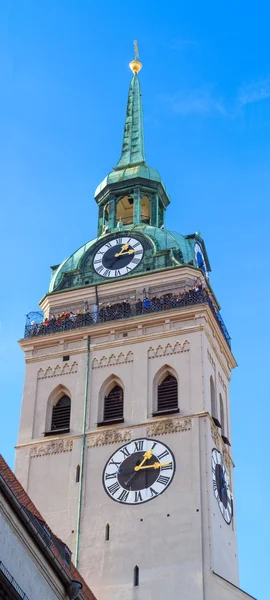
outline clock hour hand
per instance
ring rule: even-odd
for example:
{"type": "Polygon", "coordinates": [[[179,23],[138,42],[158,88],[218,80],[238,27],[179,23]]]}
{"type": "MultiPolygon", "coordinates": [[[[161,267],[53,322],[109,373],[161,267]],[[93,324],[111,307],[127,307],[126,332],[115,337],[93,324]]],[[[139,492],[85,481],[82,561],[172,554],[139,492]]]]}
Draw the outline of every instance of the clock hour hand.
{"type": "Polygon", "coordinates": [[[144,453],[144,457],[140,464],[134,468],[134,472],[131,476],[125,483],[125,485],[128,485],[134,477],[140,468],[142,467],[146,460],[148,460],[152,457],[153,451],[150,449],[144,453]]]}
{"type": "Polygon", "coordinates": [[[120,253],[116,253],[115,256],[116,257],[122,256],[128,254],[133,254],[135,251],[133,249],[129,249],[131,250],[128,250],[124,252],[121,251],[120,253]]]}
{"type": "Polygon", "coordinates": [[[125,254],[125,250],[128,250],[129,246],[129,243],[125,243],[127,244],[123,244],[120,252],[116,254],[115,253],[115,257],[121,256],[124,252],[125,254]]]}

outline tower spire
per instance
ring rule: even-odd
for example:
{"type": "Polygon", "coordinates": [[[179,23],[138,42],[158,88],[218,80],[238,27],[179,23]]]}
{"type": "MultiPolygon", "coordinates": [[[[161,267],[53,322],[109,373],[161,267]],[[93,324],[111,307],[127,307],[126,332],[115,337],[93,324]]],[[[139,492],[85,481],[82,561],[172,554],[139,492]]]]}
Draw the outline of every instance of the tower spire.
{"type": "Polygon", "coordinates": [[[145,164],[144,134],[141,92],[138,74],[142,67],[142,63],[138,59],[139,57],[137,41],[134,41],[134,46],[135,58],[130,62],[129,66],[133,73],[133,77],[131,81],[129,89],[124,132],[121,155],[116,167],[113,169],[118,170],[131,166],[145,164]]]}

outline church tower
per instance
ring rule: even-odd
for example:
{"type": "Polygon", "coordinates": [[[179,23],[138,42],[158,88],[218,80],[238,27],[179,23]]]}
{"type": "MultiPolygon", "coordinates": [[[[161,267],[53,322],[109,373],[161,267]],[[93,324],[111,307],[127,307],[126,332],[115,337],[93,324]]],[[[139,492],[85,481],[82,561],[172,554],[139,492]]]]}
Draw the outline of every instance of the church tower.
{"type": "Polygon", "coordinates": [[[40,302],[41,313],[30,313],[21,346],[25,354],[26,372],[16,459],[16,474],[51,527],[70,547],[76,564],[99,600],[227,600],[251,598],[239,588],[235,515],[233,495],[233,463],[231,439],[229,383],[231,371],[236,364],[231,349],[230,339],[209,281],[210,266],[204,242],[198,233],[182,235],[165,227],[165,219],[170,200],[159,172],[146,164],[141,93],[138,73],[142,66],[137,55],[130,65],[133,75],[129,90],[121,156],[113,170],[96,189],[95,197],[98,207],[97,238],[86,243],[61,264],[53,267],[49,290],[40,302]]]}

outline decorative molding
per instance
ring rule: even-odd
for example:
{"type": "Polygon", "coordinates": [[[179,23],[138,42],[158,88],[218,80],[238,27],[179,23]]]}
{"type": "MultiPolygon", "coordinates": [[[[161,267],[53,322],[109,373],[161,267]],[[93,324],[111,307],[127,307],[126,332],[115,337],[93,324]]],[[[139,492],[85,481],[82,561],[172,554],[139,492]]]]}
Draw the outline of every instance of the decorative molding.
{"type": "Polygon", "coordinates": [[[73,447],[73,439],[60,439],[62,440],[57,440],[42,444],[34,446],[30,448],[30,458],[34,458],[39,457],[72,451],[73,447]]]}
{"type": "Polygon", "coordinates": [[[235,465],[234,464],[232,458],[225,445],[219,433],[217,428],[211,418],[211,435],[216,448],[220,450],[222,450],[223,458],[226,467],[231,473],[231,467],[235,465]]]}
{"type": "Polygon", "coordinates": [[[216,427],[213,423],[212,421],[211,423],[211,435],[214,443],[217,449],[219,449],[220,445],[220,437],[216,427]]]}
{"type": "Polygon", "coordinates": [[[99,361],[96,357],[92,361],[92,369],[94,369],[111,366],[130,363],[134,361],[134,354],[132,351],[128,351],[125,355],[122,351],[116,357],[114,353],[109,356],[103,356],[99,361]]]}
{"type": "Polygon", "coordinates": [[[148,350],[148,357],[149,359],[166,356],[180,353],[184,352],[188,352],[190,349],[190,344],[189,340],[186,339],[185,341],[181,343],[178,340],[173,346],[169,343],[164,347],[160,345],[158,345],[155,349],[151,346],[148,350]]]}
{"type": "Polygon", "coordinates": [[[127,430],[108,430],[93,434],[87,437],[87,447],[94,447],[101,446],[109,444],[123,443],[127,442],[131,440],[131,430],[125,429],[127,430]]]}
{"type": "Polygon", "coordinates": [[[178,433],[191,430],[191,418],[186,418],[184,419],[163,419],[154,423],[147,427],[147,436],[154,436],[173,433],[178,433]]]}
{"type": "Polygon", "coordinates": [[[54,377],[71,374],[76,373],[78,370],[78,364],[75,360],[71,365],[69,363],[65,363],[63,366],[57,365],[57,366],[53,368],[50,366],[45,370],[41,368],[39,370],[37,374],[37,379],[44,379],[54,377]]]}
{"type": "Polygon", "coordinates": [[[221,372],[218,372],[218,376],[220,383],[223,388],[225,392],[227,392],[227,388],[226,384],[223,379],[220,373],[221,372]]]}
{"type": "Polygon", "coordinates": [[[215,372],[216,368],[216,367],[214,359],[211,354],[209,350],[207,348],[207,354],[209,361],[211,364],[215,372]]]}

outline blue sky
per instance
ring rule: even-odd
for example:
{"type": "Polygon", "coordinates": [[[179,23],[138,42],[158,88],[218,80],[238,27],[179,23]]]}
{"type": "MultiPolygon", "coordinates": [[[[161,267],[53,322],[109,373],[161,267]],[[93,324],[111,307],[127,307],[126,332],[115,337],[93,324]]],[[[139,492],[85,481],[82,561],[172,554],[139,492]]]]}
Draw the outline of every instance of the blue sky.
{"type": "Polygon", "coordinates": [[[167,214],[167,226],[185,234],[200,230],[206,244],[212,268],[211,283],[222,306],[222,313],[233,340],[233,350],[239,365],[233,374],[231,403],[241,586],[260,600],[269,600],[268,588],[269,488],[268,429],[269,415],[268,344],[269,334],[268,301],[270,289],[268,272],[269,264],[270,116],[270,85],[269,6],[267,2],[248,3],[180,2],[163,3],[159,1],[115,2],[64,1],[2,0],[0,7],[0,61],[1,83],[0,112],[0,182],[1,212],[0,230],[2,291],[0,299],[0,367],[2,414],[0,426],[1,450],[9,464],[13,465],[24,373],[23,355],[16,341],[23,333],[25,314],[37,308],[39,300],[49,287],[50,265],[60,262],[96,234],[97,212],[93,197],[95,188],[119,158],[130,73],[128,63],[133,58],[132,41],[138,39],[143,68],[140,75],[143,97],[147,162],[161,171],[172,202],[167,214]]]}

